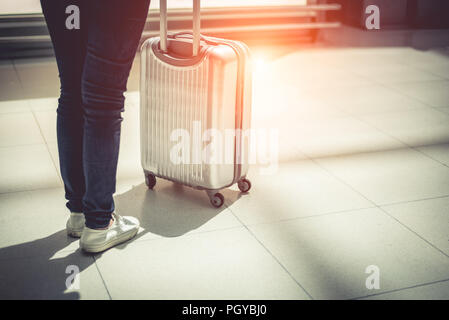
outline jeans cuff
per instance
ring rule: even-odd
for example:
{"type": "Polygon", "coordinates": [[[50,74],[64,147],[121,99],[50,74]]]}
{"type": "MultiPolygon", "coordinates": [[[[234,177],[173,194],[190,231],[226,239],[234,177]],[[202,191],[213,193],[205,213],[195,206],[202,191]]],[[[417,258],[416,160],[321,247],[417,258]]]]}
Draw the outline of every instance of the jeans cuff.
{"type": "Polygon", "coordinates": [[[81,199],[79,200],[69,200],[66,205],[66,206],[70,211],[71,212],[82,213],[83,211],[83,207],[81,199]]]}
{"type": "Polygon", "coordinates": [[[85,223],[88,228],[95,229],[104,228],[108,226],[112,217],[112,213],[88,213],[90,214],[85,214],[86,223],[85,223]]]}

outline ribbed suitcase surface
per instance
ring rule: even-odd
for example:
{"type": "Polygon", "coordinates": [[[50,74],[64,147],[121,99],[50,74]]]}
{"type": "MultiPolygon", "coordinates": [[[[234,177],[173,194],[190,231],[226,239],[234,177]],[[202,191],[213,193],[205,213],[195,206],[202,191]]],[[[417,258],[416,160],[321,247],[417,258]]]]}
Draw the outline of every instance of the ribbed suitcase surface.
{"type": "Polygon", "coordinates": [[[208,60],[194,67],[175,67],[162,62],[149,50],[144,50],[146,56],[142,59],[146,69],[144,82],[148,81],[148,85],[143,86],[146,91],[142,93],[146,98],[146,106],[142,107],[141,120],[142,162],[145,169],[162,177],[193,186],[200,186],[205,184],[203,172],[203,163],[192,164],[188,163],[173,164],[170,158],[170,151],[174,144],[170,138],[173,131],[179,129],[184,129],[191,133],[195,121],[201,124],[201,132],[205,131],[203,125],[207,123],[208,109],[207,105],[208,85],[208,60]]]}
{"type": "MultiPolygon", "coordinates": [[[[200,45],[198,33],[194,32],[193,39],[181,34],[171,35],[171,39],[155,37],[145,41],[141,48],[140,118],[141,142],[141,160],[148,186],[152,189],[156,182],[155,177],[160,177],[186,185],[206,190],[214,206],[219,207],[223,204],[223,197],[218,191],[235,183],[245,192],[251,188],[250,182],[245,178],[248,168],[247,158],[242,160],[242,156],[248,153],[249,139],[244,144],[241,131],[249,128],[251,101],[251,71],[249,63],[249,50],[243,43],[210,37],[204,38],[200,45]],[[187,46],[200,49],[190,58],[184,58],[177,55],[176,46],[187,46]]],[[[165,27],[161,20],[161,30],[165,27]]]]}

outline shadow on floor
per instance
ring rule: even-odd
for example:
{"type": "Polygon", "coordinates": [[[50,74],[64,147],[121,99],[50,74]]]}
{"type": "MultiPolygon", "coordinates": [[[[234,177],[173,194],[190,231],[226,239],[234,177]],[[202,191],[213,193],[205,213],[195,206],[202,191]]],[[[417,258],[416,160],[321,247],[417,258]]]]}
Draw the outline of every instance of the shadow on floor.
{"type": "Polygon", "coordinates": [[[65,230],[61,230],[47,237],[28,242],[15,245],[0,249],[0,299],[80,299],[80,294],[76,291],[67,291],[66,281],[72,272],[66,273],[68,265],[76,265],[81,272],[94,263],[93,257],[87,257],[82,255],[79,249],[64,256],[62,252],[55,256],[55,253],[65,248],[72,242],[78,240],[73,238],[68,237],[65,230]]]}
{"type": "MultiPolygon", "coordinates": [[[[101,259],[101,254],[94,255],[85,253],[78,249],[71,252],[69,247],[76,239],[68,237],[64,229],[46,237],[0,249],[0,299],[81,299],[81,293],[75,290],[67,290],[66,282],[71,273],[67,271],[67,266],[76,265],[81,273],[95,263],[95,259],[101,259]]],[[[225,206],[219,209],[212,207],[206,193],[166,181],[159,181],[154,190],[149,190],[143,183],[115,197],[118,215],[130,215],[140,218],[142,230],[134,239],[115,248],[122,250],[130,243],[149,233],[164,237],[179,237],[192,230],[199,228],[224,210],[225,206]]],[[[103,285],[94,268],[88,276],[84,274],[80,277],[92,283],[84,290],[97,291],[106,294],[103,285]]],[[[240,193],[236,191],[227,190],[227,194],[232,193],[240,193]]],[[[231,199],[237,200],[239,196],[234,194],[231,199]]]]}
{"type": "MultiPolygon", "coordinates": [[[[115,197],[117,213],[121,215],[131,215],[138,218],[144,231],[138,234],[138,238],[148,233],[152,233],[159,236],[166,237],[178,237],[183,235],[202,226],[222,212],[227,207],[216,208],[211,205],[205,191],[201,191],[174,183],[158,179],[158,183],[153,190],[149,190],[144,183],[133,187],[133,188],[115,197]]],[[[226,203],[237,200],[240,196],[234,195],[225,199],[226,203]]],[[[227,194],[232,193],[239,194],[241,193],[233,190],[226,190],[227,194]]]]}

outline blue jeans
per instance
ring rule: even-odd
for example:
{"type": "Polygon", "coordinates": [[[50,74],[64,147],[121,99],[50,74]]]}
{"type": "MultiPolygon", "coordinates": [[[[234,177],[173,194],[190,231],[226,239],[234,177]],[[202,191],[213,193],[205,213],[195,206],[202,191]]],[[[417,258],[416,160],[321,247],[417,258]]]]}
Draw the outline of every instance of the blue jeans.
{"type": "Polygon", "coordinates": [[[64,183],[68,209],[72,212],[84,212],[86,219],[86,226],[90,228],[102,228],[109,224],[114,207],[113,195],[115,191],[122,117],[120,113],[124,111],[124,94],[129,74],[148,12],[150,0],[40,0],[52,41],[59,71],[61,90],[57,112],[57,133],[61,175],[64,183]],[[75,26],[73,12],[66,13],[66,8],[70,5],[76,5],[79,9],[79,28],[67,29],[66,20],[75,26]]]}

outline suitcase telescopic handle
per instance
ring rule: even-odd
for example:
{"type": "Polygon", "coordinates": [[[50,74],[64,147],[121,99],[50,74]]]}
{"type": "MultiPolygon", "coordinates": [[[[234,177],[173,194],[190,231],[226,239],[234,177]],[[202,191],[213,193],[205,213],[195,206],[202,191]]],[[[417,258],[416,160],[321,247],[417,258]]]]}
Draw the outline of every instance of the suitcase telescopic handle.
{"type": "MultiPolygon", "coordinates": [[[[193,50],[192,55],[197,56],[199,51],[200,45],[200,0],[193,0],[193,50]]],[[[167,21],[167,0],[160,0],[160,47],[163,52],[167,52],[167,28],[168,30],[167,21]]]]}

